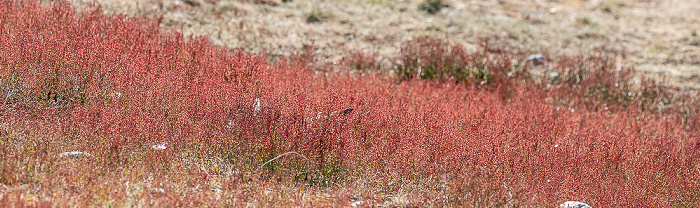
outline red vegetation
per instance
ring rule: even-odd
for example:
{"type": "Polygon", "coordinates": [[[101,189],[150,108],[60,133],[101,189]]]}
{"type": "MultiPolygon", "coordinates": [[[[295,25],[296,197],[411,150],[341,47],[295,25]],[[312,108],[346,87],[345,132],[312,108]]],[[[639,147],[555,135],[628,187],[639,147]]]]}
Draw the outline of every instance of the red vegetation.
{"type": "MultiPolygon", "coordinates": [[[[674,206],[698,206],[700,194],[700,139],[697,134],[697,123],[680,122],[673,115],[644,113],[634,106],[613,112],[601,110],[599,103],[625,103],[627,98],[593,96],[613,87],[593,81],[608,74],[587,75],[579,82],[568,85],[575,72],[561,72],[566,79],[554,83],[554,90],[544,91],[544,84],[507,76],[511,66],[508,55],[486,50],[451,60],[437,47],[430,53],[405,56],[404,64],[413,63],[412,56],[419,56],[431,66],[443,80],[461,80],[447,70],[482,67],[481,80],[490,76],[491,90],[482,90],[478,82],[425,82],[408,78],[399,83],[374,73],[365,76],[317,75],[306,66],[309,57],[287,58],[270,65],[266,57],[216,47],[203,38],[187,38],[175,32],[162,32],[156,19],[103,15],[99,7],[77,15],[66,3],[39,4],[34,1],[0,2],[0,133],[0,205],[19,204],[29,201],[65,206],[69,204],[126,206],[137,204],[156,206],[246,206],[246,202],[277,203],[281,206],[318,205],[290,192],[278,198],[260,194],[264,187],[273,187],[272,192],[282,194],[283,186],[309,187],[334,193],[336,206],[347,206],[351,199],[380,204],[388,200],[381,195],[408,196],[405,204],[420,206],[522,206],[551,207],[568,200],[583,201],[595,207],[674,206]],[[94,159],[67,161],[57,155],[74,149],[94,154],[94,159]],[[281,153],[296,151],[309,159],[289,156],[259,166],[281,153]],[[150,151],[149,146],[167,142],[168,150],[150,151]],[[143,190],[135,191],[139,183],[143,190]]],[[[624,76],[595,59],[579,59],[585,63],[560,61],[559,66],[587,67],[588,61],[603,72],[624,76]]],[[[373,65],[362,55],[355,55],[359,68],[373,65]]],[[[467,54],[457,47],[450,53],[467,54]]]]}

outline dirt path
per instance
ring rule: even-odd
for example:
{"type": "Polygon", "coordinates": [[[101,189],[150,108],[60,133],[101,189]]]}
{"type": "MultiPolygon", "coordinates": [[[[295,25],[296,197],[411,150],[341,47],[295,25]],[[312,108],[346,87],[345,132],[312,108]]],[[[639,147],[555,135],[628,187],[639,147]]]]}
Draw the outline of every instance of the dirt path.
{"type": "MultiPolygon", "coordinates": [[[[554,0],[490,0],[486,1],[466,0],[444,0],[445,7],[434,14],[418,9],[423,0],[293,0],[286,2],[278,0],[98,0],[108,12],[126,13],[130,15],[160,13],[164,14],[164,25],[183,29],[188,34],[208,35],[214,42],[224,46],[268,53],[274,56],[289,54],[314,41],[323,61],[339,61],[345,53],[357,50],[377,53],[383,57],[390,57],[397,53],[401,42],[425,35],[448,39],[474,49],[479,37],[489,37],[492,43],[506,45],[511,52],[523,57],[530,53],[545,53],[554,58],[561,55],[572,55],[590,52],[602,47],[611,47],[625,52],[620,62],[626,64],[632,64],[641,72],[647,72],[658,77],[667,76],[666,81],[673,85],[691,90],[700,89],[700,15],[700,5],[691,0],[554,0]]],[[[93,0],[69,0],[76,5],[82,5],[93,0]]]]}

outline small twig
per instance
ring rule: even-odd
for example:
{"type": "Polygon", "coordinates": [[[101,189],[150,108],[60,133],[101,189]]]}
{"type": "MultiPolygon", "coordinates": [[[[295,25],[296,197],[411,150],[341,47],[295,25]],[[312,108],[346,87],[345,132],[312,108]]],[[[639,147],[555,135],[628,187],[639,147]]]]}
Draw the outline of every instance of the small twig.
{"type": "Polygon", "coordinates": [[[272,159],[267,161],[268,162],[263,163],[260,168],[262,168],[267,164],[283,156],[290,154],[294,154],[298,155],[307,160],[310,162],[312,161],[303,155],[299,153],[293,151],[291,152],[287,152],[279,155],[272,159]]]}

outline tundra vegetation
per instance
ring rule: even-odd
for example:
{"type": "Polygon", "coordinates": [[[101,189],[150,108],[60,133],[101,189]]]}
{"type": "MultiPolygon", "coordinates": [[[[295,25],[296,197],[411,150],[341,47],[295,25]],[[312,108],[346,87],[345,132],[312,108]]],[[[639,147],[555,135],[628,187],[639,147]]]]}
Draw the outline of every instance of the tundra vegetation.
{"type": "Polygon", "coordinates": [[[0,202],[0,207],[129,206],[188,207],[211,206],[396,206],[553,207],[570,200],[582,201],[594,207],[691,207],[700,205],[700,132],[697,95],[632,75],[634,67],[615,64],[616,50],[602,50],[550,61],[542,65],[519,60],[485,38],[473,53],[460,45],[426,37],[404,42],[388,69],[372,53],[351,52],[337,64],[314,62],[314,46],[271,62],[265,55],[216,46],[207,39],[160,28],[159,16],[104,15],[99,5],[77,12],[66,2],[43,4],[30,0],[0,2],[0,202]]]}

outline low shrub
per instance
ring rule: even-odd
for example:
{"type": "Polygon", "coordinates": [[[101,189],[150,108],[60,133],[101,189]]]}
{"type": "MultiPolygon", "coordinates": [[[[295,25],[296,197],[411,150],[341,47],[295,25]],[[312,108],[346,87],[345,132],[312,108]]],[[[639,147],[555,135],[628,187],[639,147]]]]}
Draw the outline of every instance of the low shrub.
{"type": "Polygon", "coordinates": [[[469,53],[460,45],[428,37],[423,37],[402,43],[401,52],[395,59],[397,79],[403,81],[418,79],[443,83],[447,82],[462,83],[479,88],[498,90],[505,100],[510,100],[517,87],[525,87],[547,91],[554,106],[572,109],[584,108],[593,111],[638,111],[643,114],[671,117],[682,123],[687,131],[697,133],[700,129],[698,125],[698,117],[700,110],[696,96],[689,92],[682,92],[649,77],[636,74],[633,67],[618,65],[616,61],[619,53],[613,50],[603,49],[586,56],[566,57],[541,64],[530,64],[527,60],[517,63],[511,63],[512,57],[502,49],[489,47],[488,40],[483,40],[476,52],[469,53]],[[545,77],[536,73],[544,73],[545,77]]]}
{"type": "Polygon", "coordinates": [[[381,63],[376,53],[365,53],[361,51],[354,51],[345,56],[344,56],[340,62],[340,66],[347,66],[351,70],[356,70],[362,72],[374,72],[378,71],[382,68],[381,63]]]}
{"type": "Polygon", "coordinates": [[[400,55],[396,57],[397,73],[399,80],[408,80],[416,78],[425,80],[448,81],[453,81],[457,83],[474,83],[480,85],[493,83],[506,84],[511,65],[510,57],[504,53],[490,53],[488,40],[482,40],[479,49],[473,53],[468,53],[465,48],[460,45],[452,44],[436,39],[428,37],[422,37],[412,41],[406,42],[402,45],[400,55]]]}
{"type": "Polygon", "coordinates": [[[425,0],[425,1],[421,3],[418,7],[418,9],[426,12],[430,14],[434,14],[438,12],[443,8],[449,6],[446,4],[441,0],[425,0]]]}

